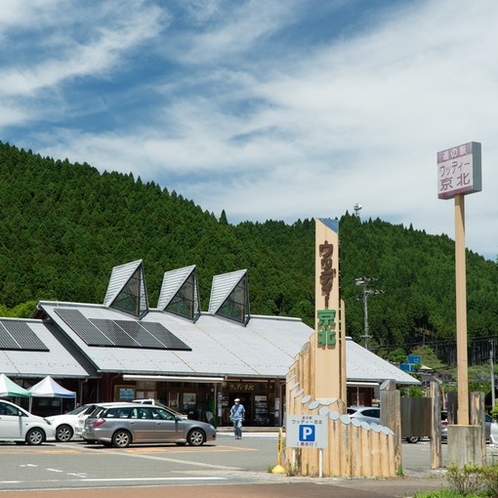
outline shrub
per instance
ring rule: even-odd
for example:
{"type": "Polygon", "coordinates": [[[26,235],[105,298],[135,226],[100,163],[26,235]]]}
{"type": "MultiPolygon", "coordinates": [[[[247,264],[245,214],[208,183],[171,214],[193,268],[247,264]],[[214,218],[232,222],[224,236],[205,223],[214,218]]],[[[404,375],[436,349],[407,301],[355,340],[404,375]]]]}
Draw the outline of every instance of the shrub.
{"type": "Polygon", "coordinates": [[[453,489],[465,496],[468,495],[478,493],[486,490],[487,486],[486,481],[483,477],[484,468],[475,464],[466,464],[462,467],[453,464],[447,467],[446,477],[453,489]]]}

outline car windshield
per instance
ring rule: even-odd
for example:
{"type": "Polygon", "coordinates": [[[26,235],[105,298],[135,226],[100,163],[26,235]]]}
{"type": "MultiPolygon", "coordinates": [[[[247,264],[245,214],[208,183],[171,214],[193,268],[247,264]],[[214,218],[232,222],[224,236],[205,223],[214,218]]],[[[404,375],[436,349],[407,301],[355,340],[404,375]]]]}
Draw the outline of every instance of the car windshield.
{"type": "Polygon", "coordinates": [[[73,410],[67,414],[71,415],[78,415],[82,413],[83,412],[88,409],[88,405],[84,405],[79,407],[78,407],[73,410]]]}

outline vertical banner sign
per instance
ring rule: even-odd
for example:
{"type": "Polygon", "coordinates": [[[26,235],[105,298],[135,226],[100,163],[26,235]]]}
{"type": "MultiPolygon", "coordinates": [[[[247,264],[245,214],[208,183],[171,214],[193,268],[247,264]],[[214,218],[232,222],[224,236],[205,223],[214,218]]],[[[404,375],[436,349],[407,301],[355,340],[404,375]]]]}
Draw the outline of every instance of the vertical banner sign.
{"type": "MultiPolygon", "coordinates": [[[[465,233],[465,206],[464,199],[466,194],[482,191],[481,178],[481,144],[476,142],[469,142],[437,153],[438,181],[438,198],[443,199],[455,198],[455,291],[457,359],[458,393],[458,425],[469,426],[468,368],[467,313],[465,233]]],[[[465,447],[462,451],[466,451],[465,447]]]]}
{"type": "Polygon", "coordinates": [[[438,198],[443,199],[449,199],[454,197],[459,194],[467,194],[482,191],[481,164],[481,144],[476,142],[470,142],[441,151],[437,153],[438,179],[438,198]]]}
{"type": "Polygon", "coordinates": [[[315,322],[316,340],[313,346],[316,350],[314,370],[315,380],[315,397],[320,398],[330,397],[343,398],[342,384],[346,382],[342,377],[341,348],[345,346],[340,342],[339,325],[340,314],[339,289],[339,225],[337,220],[327,219],[316,219],[315,249],[316,253],[315,260],[315,322]]]}

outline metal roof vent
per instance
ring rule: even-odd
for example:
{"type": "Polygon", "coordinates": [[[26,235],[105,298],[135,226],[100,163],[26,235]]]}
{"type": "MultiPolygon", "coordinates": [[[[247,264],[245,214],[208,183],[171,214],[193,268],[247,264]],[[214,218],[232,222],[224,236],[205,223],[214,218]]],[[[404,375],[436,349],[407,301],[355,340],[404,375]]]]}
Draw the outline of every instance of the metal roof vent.
{"type": "Polygon", "coordinates": [[[247,270],[241,270],[233,272],[219,275],[213,277],[209,309],[209,313],[215,315],[223,317],[246,325],[250,318],[250,312],[248,286],[247,270]]]}
{"type": "Polygon", "coordinates": [[[201,313],[198,285],[198,281],[196,265],[190,266],[165,272],[158,302],[158,309],[187,318],[195,322],[199,317],[201,313]]]}
{"type": "Polygon", "coordinates": [[[112,308],[129,313],[140,318],[147,313],[149,308],[144,275],[143,260],[137,260],[137,261],[114,267],[112,271],[111,276],[104,301],[104,305],[108,308],[112,308]]]}

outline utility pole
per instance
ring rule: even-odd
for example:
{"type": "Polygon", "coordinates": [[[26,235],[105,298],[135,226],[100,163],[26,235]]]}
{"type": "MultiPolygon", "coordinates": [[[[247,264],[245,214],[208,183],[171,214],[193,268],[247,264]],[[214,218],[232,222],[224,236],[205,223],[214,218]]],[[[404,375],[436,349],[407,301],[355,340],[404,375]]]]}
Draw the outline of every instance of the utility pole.
{"type": "Polygon", "coordinates": [[[363,287],[363,293],[362,297],[364,309],[364,333],[363,337],[365,341],[365,347],[368,351],[369,347],[369,339],[371,336],[369,335],[368,312],[368,299],[369,295],[380,294],[385,291],[379,290],[368,289],[368,284],[377,279],[364,277],[355,279],[355,284],[363,287]]]}
{"type": "Polygon", "coordinates": [[[494,363],[494,342],[492,339],[490,342],[490,369],[491,391],[491,405],[492,409],[494,408],[495,404],[495,384],[494,363]]]}

